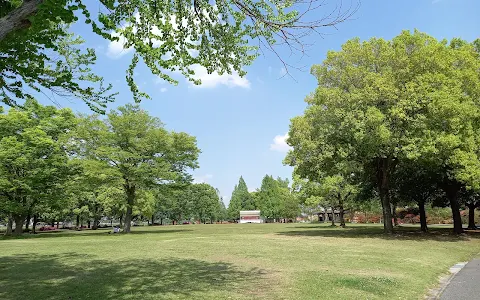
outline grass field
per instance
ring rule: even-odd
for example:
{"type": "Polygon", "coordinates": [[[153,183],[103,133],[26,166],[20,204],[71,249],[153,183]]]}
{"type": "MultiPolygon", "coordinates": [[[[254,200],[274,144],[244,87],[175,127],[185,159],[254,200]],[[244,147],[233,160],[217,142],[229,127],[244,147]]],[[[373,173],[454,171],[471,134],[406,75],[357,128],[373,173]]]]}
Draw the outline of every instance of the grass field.
{"type": "Polygon", "coordinates": [[[380,226],[356,225],[346,229],[310,224],[232,224],[228,225],[189,225],[154,227],[135,227],[131,235],[109,235],[104,231],[46,233],[18,238],[0,239],[0,299],[231,299],[421,299],[428,289],[436,285],[439,275],[446,273],[449,267],[458,262],[468,260],[480,252],[480,237],[471,234],[459,237],[448,235],[449,229],[437,229],[426,236],[405,227],[396,236],[384,236],[380,226]]]}

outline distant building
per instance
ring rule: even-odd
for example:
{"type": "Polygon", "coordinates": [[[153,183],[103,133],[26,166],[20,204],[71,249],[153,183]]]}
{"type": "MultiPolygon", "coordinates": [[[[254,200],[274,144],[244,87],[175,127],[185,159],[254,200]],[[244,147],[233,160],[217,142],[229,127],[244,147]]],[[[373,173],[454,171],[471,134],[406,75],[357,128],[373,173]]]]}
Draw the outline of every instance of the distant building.
{"type": "Polygon", "coordinates": [[[263,219],[261,218],[261,214],[260,210],[251,210],[249,211],[240,211],[240,216],[239,223],[263,223],[263,219]]]}

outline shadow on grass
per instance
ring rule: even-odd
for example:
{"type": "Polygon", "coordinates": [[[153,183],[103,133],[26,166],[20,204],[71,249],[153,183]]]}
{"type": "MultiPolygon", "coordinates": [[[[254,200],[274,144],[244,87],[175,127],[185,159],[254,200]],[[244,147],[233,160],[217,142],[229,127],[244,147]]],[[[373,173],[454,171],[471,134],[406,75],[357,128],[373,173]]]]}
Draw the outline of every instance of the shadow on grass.
{"type": "MultiPolygon", "coordinates": [[[[80,231],[72,230],[47,231],[43,232],[37,232],[36,234],[26,233],[20,236],[4,236],[3,233],[0,233],[0,240],[15,239],[27,239],[46,238],[69,237],[79,237],[96,236],[100,237],[109,235],[108,232],[112,233],[112,229],[99,229],[97,230],[84,230],[80,231]]],[[[134,235],[153,234],[151,235],[159,234],[180,233],[194,231],[191,229],[173,229],[151,230],[139,230],[133,229],[130,234],[134,235]]],[[[121,232],[119,235],[123,235],[121,232]]],[[[115,234],[116,237],[119,234],[115,234]]]]}
{"type": "Polygon", "coordinates": [[[480,232],[476,231],[467,231],[463,234],[457,235],[453,233],[451,228],[430,228],[428,233],[421,232],[419,228],[411,227],[404,227],[400,226],[395,228],[394,234],[384,234],[382,226],[355,226],[343,228],[337,227],[327,227],[323,225],[318,226],[297,226],[291,228],[302,228],[302,230],[298,230],[279,232],[276,234],[288,236],[332,237],[345,238],[378,238],[392,240],[417,240],[415,241],[430,240],[452,242],[465,241],[474,238],[480,238],[480,232]]]}
{"type": "Polygon", "coordinates": [[[118,261],[100,260],[90,255],[61,254],[57,255],[37,255],[33,256],[21,255],[2,257],[0,261],[0,299],[6,300],[21,299],[139,299],[172,299],[184,298],[189,299],[202,298],[209,299],[211,294],[219,291],[230,292],[237,287],[242,287],[242,283],[251,286],[261,278],[266,272],[260,269],[241,270],[231,264],[219,262],[215,263],[191,259],[182,259],[174,258],[161,260],[141,259],[117,260],[118,261]]]}

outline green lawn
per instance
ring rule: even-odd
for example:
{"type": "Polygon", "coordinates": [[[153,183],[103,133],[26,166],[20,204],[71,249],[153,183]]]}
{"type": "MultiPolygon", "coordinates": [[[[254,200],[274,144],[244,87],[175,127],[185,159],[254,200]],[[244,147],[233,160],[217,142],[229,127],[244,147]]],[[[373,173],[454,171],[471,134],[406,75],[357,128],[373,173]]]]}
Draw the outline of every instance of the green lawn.
{"type": "Polygon", "coordinates": [[[412,232],[412,228],[403,228],[400,234],[391,237],[382,235],[380,226],[352,226],[346,229],[311,224],[232,224],[228,225],[187,225],[156,227],[135,227],[131,235],[109,235],[104,231],[92,231],[39,234],[35,236],[27,235],[21,238],[0,239],[0,299],[223,299],[421,299],[428,289],[436,285],[439,275],[446,273],[449,267],[458,262],[468,260],[480,252],[480,238],[472,234],[460,237],[451,236],[448,229],[437,229],[427,235],[412,232]]]}

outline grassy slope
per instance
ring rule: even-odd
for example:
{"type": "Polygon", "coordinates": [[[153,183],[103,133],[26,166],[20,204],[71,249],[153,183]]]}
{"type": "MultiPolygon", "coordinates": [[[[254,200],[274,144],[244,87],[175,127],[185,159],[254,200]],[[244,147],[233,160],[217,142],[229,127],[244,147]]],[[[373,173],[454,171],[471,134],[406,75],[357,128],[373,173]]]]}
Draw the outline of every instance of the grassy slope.
{"type": "Polygon", "coordinates": [[[0,239],[0,299],[253,299],[410,299],[421,298],[428,288],[436,284],[439,275],[446,272],[456,262],[467,260],[480,252],[480,239],[475,236],[453,237],[440,230],[426,236],[406,231],[392,237],[382,235],[380,226],[353,226],[347,229],[333,228],[322,225],[290,224],[236,224],[232,225],[194,225],[134,228],[134,235],[109,235],[102,231],[92,232],[45,233],[20,239],[0,239]]]}

